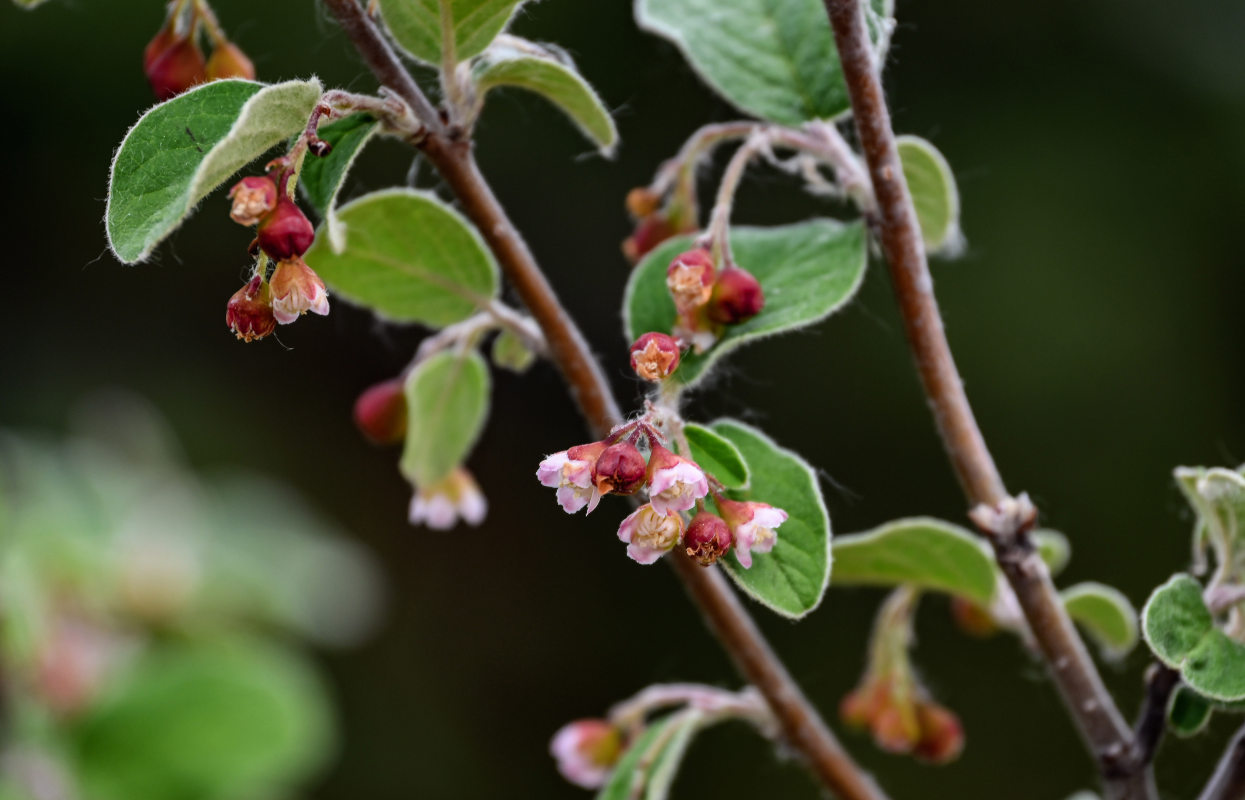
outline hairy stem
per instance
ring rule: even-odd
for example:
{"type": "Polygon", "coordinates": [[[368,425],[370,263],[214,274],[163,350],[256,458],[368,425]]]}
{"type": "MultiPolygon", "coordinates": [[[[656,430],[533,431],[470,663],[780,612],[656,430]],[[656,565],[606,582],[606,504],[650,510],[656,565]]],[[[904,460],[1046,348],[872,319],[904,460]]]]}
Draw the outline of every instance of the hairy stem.
{"type": "Polygon", "coordinates": [[[888,266],[909,344],[942,441],[970,504],[985,508],[975,518],[991,517],[997,524],[988,532],[997,559],[1014,592],[1069,711],[1098,762],[1108,798],[1151,798],[1157,796],[1146,763],[1138,757],[1133,738],[1063,607],[1043,562],[1037,556],[1026,532],[1034,517],[1023,512],[1028,499],[1015,500],[1009,495],[974,418],[946,338],[912,202],[902,170],[874,56],[869,44],[860,0],[825,0],[850,98],[854,120],[877,202],[873,220],[888,266]]]}
{"type": "Polygon", "coordinates": [[[1242,727],[1233,738],[1206,787],[1199,796],[1199,800],[1239,800],[1245,796],[1245,727],[1242,727]]]}
{"type": "MultiPolygon", "coordinates": [[[[406,101],[430,130],[422,145],[427,156],[459,200],[463,210],[480,231],[526,307],[543,330],[551,358],[558,365],[591,429],[602,437],[622,418],[603,375],[575,324],[565,312],[544,275],[476,167],[469,142],[449,139],[439,117],[356,0],[324,0],[377,78],[406,101]]],[[[705,569],[678,553],[670,560],[718,638],[746,678],[762,693],[792,746],[804,756],[821,781],[842,800],[881,800],[885,797],[842,748],[781,663],[717,569],[705,569]]]]}

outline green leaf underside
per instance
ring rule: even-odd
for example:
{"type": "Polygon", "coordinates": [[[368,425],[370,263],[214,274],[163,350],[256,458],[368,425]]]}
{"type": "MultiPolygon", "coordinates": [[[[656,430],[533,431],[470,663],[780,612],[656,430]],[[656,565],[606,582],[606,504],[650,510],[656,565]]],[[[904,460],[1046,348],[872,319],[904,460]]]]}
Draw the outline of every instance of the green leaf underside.
{"type": "Polygon", "coordinates": [[[318,137],[333,146],[331,152],[323,158],[307,155],[299,179],[299,186],[308,202],[324,221],[333,251],[340,254],[345,246],[345,228],[336,213],[337,196],[355,159],[380,125],[371,115],[358,113],[319,127],[318,137]]]}
{"type": "Polygon", "coordinates": [[[268,645],[248,642],[194,644],[171,644],[143,655],[130,680],[73,729],[75,766],[86,796],[99,800],[172,800],[281,794],[309,776],[328,757],[331,740],[330,710],[323,688],[306,667],[290,655],[268,645]]]}
{"type": "Polygon", "coordinates": [[[1202,587],[1197,580],[1186,574],[1178,573],[1153,593],[1142,612],[1142,632],[1147,643],[1158,658],[1169,666],[1180,671],[1184,680],[1192,689],[1211,699],[1230,702],[1245,699],[1245,646],[1230,638],[1216,627],[1214,619],[1202,599],[1202,587]]]}
{"type": "Polygon", "coordinates": [[[1067,612],[1100,646],[1106,655],[1118,658],[1130,651],[1136,644],[1138,637],[1137,613],[1127,597],[1112,587],[1093,582],[1077,584],[1062,591],[1060,595],[1067,612]]]}
{"type": "Polygon", "coordinates": [[[617,132],[612,118],[593,89],[580,75],[573,64],[536,56],[507,46],[494,46],[486,51],[474,66],[473,72],[478,92],[481,99],[490,89],[506,87],[522,88],[540,95],[558,107],[591,139],[608,155],[617,143],[617,132]]]}
{"type": "MultiPolygon", "coordinates": [[[[442,25],[440,13],[440,0],[380,0],[381,13],[392,37],[402,49],[418,60],[440,67],[442,58],[442,25]]],[[[488,46],[505,28],[522,0],[449,0],[455,34],[455,56],[461,63],[484,51],[488,46]]]]}
{"type": "Polygon", "coordinates": [[[1052,576],[1058,575],[1067,565],[1071,556],[1071,548],[1066,536],[1057,531],[1049,529],[1037,529],[1031,532],[1031,538],[1040,558],[1047,566],[1052,576]]]}
{"type": "Polygon", "coordinates": [[[693,736],[701,724],[703,716],[700,712],[690,711],[670,715],[653,720],[628,747],[619,760],[606,783],[596,795],[597,800],[665,800],[675,773],[693,736]]]}
{"type": "Polygon", "coordinates": [[[408,376],[405,387],[408,410],[408,429],[400,465],[401,472],[418,487],[428,486],[445,477],[464,460],[477,439],[487,417],[489,394],[489,373],[483,358],[474,350],[465,353],[441,352],[423,361],[408,376]]]}
{"type": "Polygon", "coordinates": [[[944,156],[929,142],[917,136],[901,136],[895,139],[905,178],[908,184],[927,250],[932,253],[953,250],[959,243],[959,197],[954,175],[944,156]]]}
{"type": "Polygon", "coordinates": [[[518,373],[525,372],[532,365],[536,356],[519,337],[509,330],[502,330],[492,342],[491,356],[494,364],[499,367],[518,373]]]}
{"type": "Polygon", "coordinates": [[[206,83],[147,111],[125,137],[112,163],[106,219],[107,238],[116,257],[126,264],[144,261],[161,241],[173,232],[204,197],[243,167],[303,128],[322,91],[318,80],[292,81],[270,86],[234,79],[206,83]]]}
{"type": "Polygon", "coordinates": [[[1195,735],[1204,729],[1208,723],[1213,711],[1212,702],[1186,686],[1180,684],[1173,694],[1167,710],[1167,719],[1168,727],[1176,736],[1187,737],[1195,735]]]}
{"type": "MultiPolygon", "coordinates": [[[[863,279],[867,258],[866,237],[862,222],[846,224],[824,219],[786,226],[766,228],[738,227],[731,229],[731,242],[736,262],[755,276],[763,288],[766,302],[761,313],[740,325],[727,326],[721,339],[704,354],[685,353],[672,379],[689,386],[700,380],[717,360],[745,342],[813,325],[845,305],[855,294],[863,279]]],[[[647,255],[633,271],[624,296],[624,324],[628,342],[649,331],[671,332],[676,312],[665,281],[668,266],[675,256],[693,246],[693,237],[683,236],[667,241],[647,255]]]]}
{"type": "Polygon", "coordinates": [[[789,517],[777,530],[777,541],[771,553],[754,553],[751,569],[743,569],[732,550],[720,563],[744,592],[780,615],[792,618],[803,617],[819,605],[829,583],[831,570],[830,521],[815,474],[801,457],[777,445],[760,431],[735,420],[718,420],[711,425],[712,430],[734,444],[743,456],[751,478],[748,492],[728,491],[732,498],[763,502],[786,511],[789,517]]]}
{"type": "Polygon", "coordinates": [[[366,195],[339,208],[337,214],[347,231],[346,247],[341,254],[333,253],[324,225],[304,258],[321,276],[334,294],[369,308],[382,317],[401,322],[418,322],[438,328],[462,320],[497,296],[498,284],[497,266],[473,227],[455,211],[431,195],[408,189],[390,189],[366,195]]]}
{"type": "MultiPolygon", "coordinates": [[[[742,111],[780,124],[797,125],[810,120],[835,118],[849,110],[849,102],[823,0],[737,0],[727,3],[716,0],[637,0],[635,12],[638,26],[674,42],[703,81],[742,111]]],[[[874,10],[882,11],[883,2],[873,2],[874,10]]]]}
{"type": "Polygon", "coordinates": [[[17,6],[28,10],[40,5],[47,0],[13,0],[17,6]]]}
{"type": "Polygon", "coordinates": [[[690,457],[706,472],[712,475],[729,489],[742,489],[748,486],[750,476],[742,455],[735,445],[710,429],[694,423],[689,423],[683,428],[691,450],[690,457]]]}
{"type": "Polygon", "coordinates": [[[907,518],[894,521],[867,532],[837,536],[833,547],[836,586],[851,585],[894,586],[905,584],[966,597],[983,606],[988,606],[995,592],[997,578],[994,564],[984,545],[967,530],[934,518],[907,518]]]}

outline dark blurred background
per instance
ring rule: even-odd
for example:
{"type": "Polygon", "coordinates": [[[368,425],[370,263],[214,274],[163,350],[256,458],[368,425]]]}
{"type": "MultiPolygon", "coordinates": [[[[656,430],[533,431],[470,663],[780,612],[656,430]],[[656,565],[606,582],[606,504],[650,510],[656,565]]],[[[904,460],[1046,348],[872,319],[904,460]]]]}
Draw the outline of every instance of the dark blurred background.
{"type": "MultiPolygon", "coordinates": [[[[79,399],[99,387],[123,387],[146,396],[166,414],[198,467],[254,467],[288,480],[380,556],[390,588],[387,618],[366,646],[325,656],[340,712],[342,751],[309,798],[587,797],[559,779],[546,752],[549,734],[569,718],[593,715],[651,681],[692,680],[735,686],[738,680],[667,569],[635,566],[613,536],[623,506],[611,504],[588,520],[566,517],[532,475],[541,456],[587,438],[553,369],[543,364],[526,376],[497,375],[493,418],[470,463],[492,504],[486,525],[442,535],[405,524],[409,489],[395,469],[397,453],[368,447],[349,421],[355,394],[404,366],[421,332],[383,326],[342,302],[258,345],[237,343],[223,325],[224,303],[245,274],[247,234],[232,224],[220,192],[146,266],[122,267],[105,250],[102,222],[110,153],[150,99],[139,55],[163,19],[157,0],[53,0],[32,13],[0,5],[0,75],[5,83],[7,342],[0,349],[0,427],[58,431],[79,399]]],[[[1014,10],[978,0],[901,3],[886,79],[898,130],[931,138],[958,173],[968,254],[933,267],[947,326],[980,421],[1010,487],[1034,495],[1048,524],[1071,537],[1074,559],[1060,582],[1096,579],[1118,585],[1140,608],[1150,589],[1188,562],[1190,518],[1169,477],[1176,464],[1236,464],[1245,457],[1242,216],[1245,179],[1245,5],[1202,0],[1185,3],[1059,0],[1014,10]]],[[[626,405],[641,393],[626,371],[618,305],[628,268],[618,249],[630,226],[621,202],[697,125],[738,115],[702,87],[670,45],[637,31],[625,0],[545,0],[524,10],[514,32],[564,45],[616,112],[623,143],[615,162],[602,161],[553,108],[518,92],[493,98],[478,131],[481,165],[601,357],[626,405]]],[[[873,267],[857,303],[813,332],[751,346],[693,403],[698,416],[745,416],[822,468],[835,531],[850,532],[913,513],[962,521],[965,505],[945,461],[912,370],[883,271],[873,267]]],[[[847,744],[895,796],[1060,798],[1092,781],[1093,768],[1041,671],[1011,638],[968,640],[948,623],[945,600],[931,598],[919,618],[917,660],[936,697],[963,715],[969,746],[960,761],[937,770],[878,753],[866,738],[845,734],[847,744]]],[[[313,3],[218,1],[218,16],[267,81],[316,74],[329,86],[375,89],[334,23],[313,3]]],[[[834,590],[814,616],[796,626],[754,607],[763,627],[817,704],[831,714],[863,668],[863,644],[880,592],[834,590]]],[[[730,725],[696,740],[674,797],[818,797],[814,783],[742,726],[730,725]]],[[[1158,775],[1170,798],[1194,797],[1237,718],[1216,717],[1209,735],[1164,745],[1158,775]]],[[[788,180],[762,170],[744,184],[737,219],[775,224],[819,212],[788,180]]],[[[363,155],[347,195],[402,181],[412,153],[382,142],[363,155]]],[[[1139,700],[1144,651],[1105,673],[1130,715],[1139,700]]]]}

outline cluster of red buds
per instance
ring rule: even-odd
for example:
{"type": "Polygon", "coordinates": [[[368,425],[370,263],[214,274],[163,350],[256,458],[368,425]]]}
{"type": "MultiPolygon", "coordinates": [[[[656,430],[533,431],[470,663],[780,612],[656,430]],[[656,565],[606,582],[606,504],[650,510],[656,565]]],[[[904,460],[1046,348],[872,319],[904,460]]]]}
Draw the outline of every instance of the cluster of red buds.
{"type": "Polygon", "coordinates": [[[629,192],[626,199],[627,208],[635,223],[633,232],[622,244],[623,254],[633,265],[663,242],[677,235],[695,232],[698,228],[696,210],[692,204],[671,200],[663,209],[661,196],[646,187],[638,187],[629,192]]]}
{"type": "Polygon", "coordinates": [[[668,267],[666,282],[677,311],[673,334],[688,343],[699,353],[707,349],[720,337],[725,326],[743,323],[757,315],[764,308],[764,295],[760,284],[752,274],[733,264],[727,264],[722,270],[717,269],[708,248],[699,247],[677,255],[668,267]]]}
{"type": "Polygon", "coordinates": [[[251,61],[238,46],[226,38],[204,0],[175,0],[164,24],[144,49],[144,69],[155,96],[163,102],[198,84],[224,78],[255,79],[255,70],[251,61]],[[206,60],[198,42],[199,30],[205,26],[213,44],[212,54],[206,60]]]}
{"type": "Polygon", "coordinates": [[[290,173],[282,158],[268,166],[276,166],[276,175],[253,176],[242,179],[230,191],[232,220],[246,226],[257,225],[257,236],[251,247],[252,255],[262,254],[277,263],[269,278],[266,259],[261,258],[255,274],[228,300],[226,322],[239,339],[249,342],[271,334],[277,323],[290,324],[307,311],[322,315],[329,312],[327,291],[323,281],[301,258],[314,241],[314,227],[287,192],[290,173]]]}
{"type": "Polygon", "coordinates": [[[863,684],[845,697],[840,706],[840,714],[845,724],[860,729],[870,729],[876,745],[889,752],[912,755],[923,761],[936,764],[948,763],[958,757],[964,746],[964,733],[961,723],[954,713],[930,699],[918,685],[902,685],[903,681],[878,677],[863,684]]]}
{"type": "Polygon", "coordinates": [[[628,545],[627,555],[640,564],[652,564],[679,545],[702,565],[711,565],[733,548],[741,565],[751,568],[753,552],[770,552],[776,541],[775,529],[787,519],[787,512],[764,503],[731,500],[722,495],[721,484],[693,461],[670,451],[663,443],[664,437],[646,417],[620,426],[602,441],[579,445],[549,456],[541,462],[536,474],[542,485],[556,489],[557,499],[564,511],[573,514],[586,507],[590,514],[606,494],[629,496],[644,491],[649,501],[621,521],[617,537],[628,545]],[[718,513],[706,510],[704,499],[711,494],[718,513]]]}

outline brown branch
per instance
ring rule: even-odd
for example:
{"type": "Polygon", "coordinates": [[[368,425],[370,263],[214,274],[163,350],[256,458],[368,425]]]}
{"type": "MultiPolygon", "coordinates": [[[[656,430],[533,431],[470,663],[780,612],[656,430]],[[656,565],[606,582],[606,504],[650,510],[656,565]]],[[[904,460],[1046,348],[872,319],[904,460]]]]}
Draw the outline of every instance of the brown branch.
{"type": "MultiPolygon", "coordinates": [[[[579,331],[560,304],[549,283],[478,170],[468,141],[455,138],[454,132],[432,125],[422,144],[426,155],[458,198],[464,212],[478,228],[522,300],[543,331],[553,360],[559,367],[590,427],[601,436],[622,419],[607,383],[579,331]]],[[[792,746],[802,753],[814,773],[842,800],[884,800],[885,796],[847,755],[785,669],[718,570],[703,569],[682,556],[669,559],[711,627],[742,673],[764,696],[792,746]]],[[[378,79],[410,104],[422,118],[427,100],[356,0],[324,0],[378,79]]]]}
{"type": "Polygon", "coordinates": [[[1097,759],[1108,798],[1148,798],[1156,796],[1146,764],[1138,758],[1133,739],[1059,599],[1044,563],[1037,556],[1027,534],[1036,513],[1025,497],[1010,498],[973,415],[944,332],[916,216],[900,162],[874,56],[867,37],[860,0],[825,0],[850,98],[854,119],[876,198],[875,223],[917,369],[946,451],[970,504],[979,507],[973,518],[985,527],[999,563],[1017,597],[1029,625],[1074,721],[1097,759]]]}
{"type": "Polygon", "coordinates": [[[1240,800],[1245,797],[1245,727],[1242,727],[1233,738],[1209,782],[1199,797],[1199,800],[1240,800]]]}
{"type": "Polygon", "coordinates": [[[1141,762],[1147,764],[1152,762],[1166,727],[1168,705],[1173,693],[1180,682],[1179,672],[1155,661],[1148,669],[1146,675],[1146,694],[1134,728],[1137,756],[1141,762]]]}

